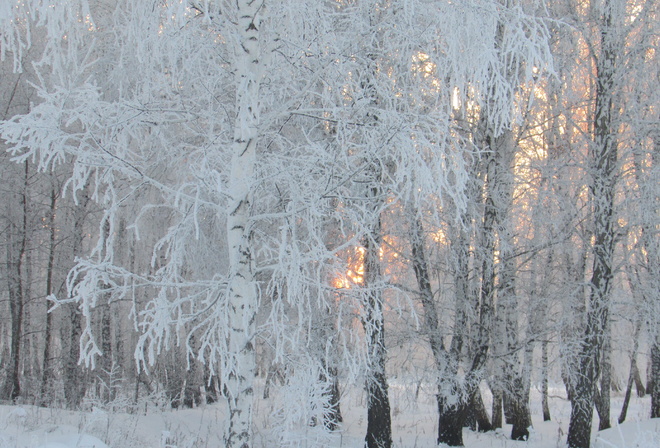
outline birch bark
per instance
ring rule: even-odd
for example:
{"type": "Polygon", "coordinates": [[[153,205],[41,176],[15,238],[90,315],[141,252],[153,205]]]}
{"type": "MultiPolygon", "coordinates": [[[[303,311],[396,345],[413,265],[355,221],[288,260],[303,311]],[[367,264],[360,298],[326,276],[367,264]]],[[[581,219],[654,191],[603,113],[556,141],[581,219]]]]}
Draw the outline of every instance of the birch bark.
{"type": "Polygon", "coordinates": [[[239,45],[236,51],[236,111],[229,188],[230,197],[227,213],[227,245],[229,249],[228,308],[229,321],[228,338],[228,352],[223,368],[227,372],[226,387],[229,410],[229,422],[224,441],[227,447],[248,448],[252,446],[251,424],[254,395],[253,385],[256,366],[255,347],[255,321],[258,296],[254,275],[250,235],[250,206],[256,159],[256,149],[258,136],[260,75],[262,64],[260,60],[261,52],[260,32],[261,16],[265,1],[249,0],[237,0],[239,45]]]}
{"type": "Polygon", "coordinates": [[[615,133],[616,127],[614,120],[614,85],[617,68],[616,34],[613,2],[607,1],[603,7],[603,16],[601,24],[601,54],[597,60],[596,99],[594,118],[594,139],[591,160],[592,179],[590,187],[590,200],[592,205],[594,242],[593,247],[593,266],[590,284],[589,306],[585,331],[581,342],[578,371],[575,381],[571,407],[571,413],[567,443],[570,448],[588,448],[590,444],[591,425],[593,416],[594,394],[597,379],[600,373],[605,331],[608,324],[610,293],[613,274],[614,230],[615,217],[614,212],[614,198],[618,153],[615,133]]]}

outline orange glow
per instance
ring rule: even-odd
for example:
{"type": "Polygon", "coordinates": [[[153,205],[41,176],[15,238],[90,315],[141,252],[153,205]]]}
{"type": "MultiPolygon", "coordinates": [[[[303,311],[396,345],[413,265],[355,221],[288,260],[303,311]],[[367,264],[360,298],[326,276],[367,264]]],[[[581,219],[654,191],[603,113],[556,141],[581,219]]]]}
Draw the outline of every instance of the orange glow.
{"type": "Polygon", "coordinates": [[[347,268],[346,272],[333,279],[331,283],[334,288],[341,289],[348,289],[356,285],[362,285],[364,282],[364,261],[366,249],[360,246],[355,248],[352,254],[349,254],[347,262],[347,268]]]}
{"type": "Polygon", "coordinates": [[[446,233],[443,229],[437,229],[436,231],[431,233],[431,237],[433,241],[442,245],[448,245],[449,243],[446,233]]]}
{"type": "MultiPolygon", "coordinates": [[[[346,256],[342,256],[346,261],[346,271],[339,274],[330,281],[332,287],[339,289],[349,289],[355,286],[363,286],[365,282],[365,261],[366,249],[360,245],[352,249],[346,256]]],[[[379,249],[379,257],[381,261],[385,261],[385,274],[392,275],[390,269],[394,261],[400,258],[400,254],[394,237],[388,236],[383,236],[383,242],[379,249]]]]}

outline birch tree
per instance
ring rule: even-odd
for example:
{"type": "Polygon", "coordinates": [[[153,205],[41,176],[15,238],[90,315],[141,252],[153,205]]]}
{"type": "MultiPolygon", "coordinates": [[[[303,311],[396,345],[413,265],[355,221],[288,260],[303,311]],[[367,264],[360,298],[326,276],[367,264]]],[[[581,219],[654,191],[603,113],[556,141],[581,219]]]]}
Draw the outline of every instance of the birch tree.
{"type": "Polygon", "coordinates": [[[588,161],[590,210],[593,229],[593,264],[590,277],[585,330],[579,346],[578,370],[575,378],[571,417],[567,443],[572,447],[588,447],[590,443],[590,431],[594,401],[594,392],[598,375],[602,375],[601,400],[597,401],[602,428],[609,426],[609,366],[602,363],[606,332],[610,324],[610,295],[615,272],[614,261],[617,232],[617,211],[615,199],[620,172],[620,148],[623,142],[620,133],[622,117],[614,103],[622,99],[622,89],[623,70],[631,53],[626,52],[626,43],[632,35],[626,21],[632,11],[627,2],[607,1],[600,4],[589,5],[588,17],[598,25],[599,33],[592,41],[590,49],[595,65],[593,120],[592,130],[593,140],[589,145],[588,161]]]}
{"type": "MultiPolygon", "coordinates": [[[[450,396],[444,398],[447,402],[440,413],[439,442],[462,446],[461,430],[468,406],[478,391],[477,386],[483,376],[490,350],[497,291],[500,291],[501,311],[515,293],[512,282],[516,275],[511,243],[505,238],[513,232],[506,222],[505,216],[512,203],[511,194],[513,186],[510,172],[513,168],[514,144],[511,116],[515,108],[515,93],[519,85],[529,77],[532,65],[541,66],[548,60],[544,45],[546,37],[543,24],[531,15],[526,15],[523,5],[515,3],[492,5],[488,12],[467,10],[472,21],[480,21],[480,30],[489,29],[489,33],[479,39],[479,51],[484,51],[482,59],[488,61],[479,71],[470,72],[466,79],[480,86],[477,95],[471,97],[467,90],[459,89],[460,99],[466,105],[462,116],[456,111],[456,119],[467,120],[470,143],[479,157],[472,167],[472,194],[468,190],[467,200],[473,202],[457,225],[459,229],[451,232],[453,255],[457,260],[455,282],[457,301],[465,301],[475,308],[471,311],[474,324],[469,335],[470,352],[464,386],[458,401],[450,396]],[[469,283],[468,270],[469,262],[480,272],[475,276],[478,290],[466,287],[469,283]],[[470,232],[459,228],[466,225],[473,226],[476,244],[469,241],[470,232]],[[507,261],[499,263],[499,271],[495,263],[495,254],[499,239],[500,257],[507,261]],[[477,246],[476,255],[471,263],[468,259],[471,243],[477,246]],[[467,108],[478,106],[478,115],[470,117],[467,108]],[[526,39],[521,40],[519,32],[527,30],[526,39]]],[[[460,359],[461,335],[454,332],[450,365],[457,366],[460,359]]],[[[520,418],[512,437],[523,437],[528,425],[520,418]]],[[[457,312],[456,328],[464,325],[465,319],[457,312]]],[[[524,404],[525,398],[520,398],[521,415],[526,415],[524,404]]],[[[455,394],[456,387],[449,387],[443,393],[455,394]]],[[[454,74],[451,79],[456,82],[465,81],[454,74]]],[[[457,374],[458,366],[452,369],[457,374]]],[[[508,304],[515,308],[515,302],[508,304]]]]}
{"type": "Polygon", "coordinates": [[[236,113],[228,194],[227,243],[229,251],[228,297],[229,347],[228,380],[227,385],[230,415],[228,432],[226,443],[228,447],[251,447],[252,409],[254,396],[255,352],[255,329],[256,309],[258,304],[257,287],[254,277],[249,222],[251,190],[253,184],[259,121],[259,95],[260,77],[264,70],[261,60],[261,44],[260,34],[264,2],[246,1],[237,3],[239,42],[236,65],[236,113]]]}
{"type": "MultiPolygon", "coordinates": [[[[659,138],[656,123],[658,119],[657,106],[659,99],[656,87],[660,81],[658,75],[657,52],[651,49],[657,47],[657,20],[658,6],[652,2],[640,2],[638,10],[628,11],[637,14],[628,32],[624,62],[627,69],[626,74],[636,81],[622,86],[622,93],[626,106],[623,116],[628,125],[624,134],[627,144],[626,160],[633,165],[632,173],[624,177],[624,194],[626,198],[633,197],[635,201],[626,201],[626,205],[639,204],[633,210],[623,207],[622,213],[629,219],[627,247],[631,255],[626,265],[626,275],[633,299],[633,312],[636,318],[633,324],[633,349],[630,354],[630,369],[626,395],[628,401],[633,380],[639,393],[644,393],[636,363],[637,348],[643,341],[642,327],[646,327],[650,355],[652,391],[657,394],[651,397],[651,418],[660,417],[660,397],[657,391],[658,373],[658,326],[657,319],[658,289],[656,281],[658,277],[657,238],[652,238],[658,227],[658,208],[659,194],[657,187],[659,138]]],[[[618,421],[625,419],[627,408],[626,400],[618,421]]]]}

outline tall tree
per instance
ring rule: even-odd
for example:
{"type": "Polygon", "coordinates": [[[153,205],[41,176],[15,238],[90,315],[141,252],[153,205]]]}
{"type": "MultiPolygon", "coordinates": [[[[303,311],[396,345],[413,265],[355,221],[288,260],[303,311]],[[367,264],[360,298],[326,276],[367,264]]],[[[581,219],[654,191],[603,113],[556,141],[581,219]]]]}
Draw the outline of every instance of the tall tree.
{"type": "Polygon", "coordinates": [[[4,399],[13,401],[21,397],[21,366],[23,359],[21,352],[24,322],[25,290],[24,278],[25,258],[28,241],[28,209],[30,202],[28,198],[28,186],[29,164],[25,161],[23,168],[22,191],[15,196],[15,201],[8,202],[5,216],[9,217],[6,235],[6,250],[7,284],[9,299],[11,322],[11,349],[10,353],[11,359],[2,389],[2,395],[4,399]],[[21,205],[19,213],[11,212],[16,209],[15,202],[21,205]]]}
{"type": "Polygon", "coordinates": [[[227,244],[229,252],[228,299],[230,329],[228,361],[222,371],[228,371],[227,389],[230,413],[226,443],[228,447],[252,447],[252,410],[254,395],[254,380],[256,364],[255,354],[255,321],[258,302],[257,287],[254,276],[249,220],[257,146],[259,137],[258,130],[260,118],[260,101],[259,88],[264,67],[261,58],[261,30],[264,1],[237,1],[238,33],[238,43],[235,73],[237,89],[236,94],[236,112],[228,193],[227,244]]]}
{"type": "MultiPolygon", "coordinates": [[[[593,144],[589,147],[590,200],[593,225],[593,264],[590,282],[589,307],[586,316],[586,324],[579,351],[578,368],[574,382],[574,391],[571,402],[571,414],[568,436],[568,445],[572,448],[588,448],[590,444],[590,433],[594,402],[594,393],[601,366],[606,327],[608,327],[610,294],[612,286],[616,218],[614,208],[614,200],[618,167],[618,143],[616,135],[617,119],[614,104],[618,59],[622,37],[620,28],[623,17],[622,5],[618,2],[609,0],[602,3],[598,24],[601,31],[598,42],[600,52],[596,56],[596,87],[593,117],[593,144]]],[[[609,395],[609,389],[601,392],[609,395]]]]}

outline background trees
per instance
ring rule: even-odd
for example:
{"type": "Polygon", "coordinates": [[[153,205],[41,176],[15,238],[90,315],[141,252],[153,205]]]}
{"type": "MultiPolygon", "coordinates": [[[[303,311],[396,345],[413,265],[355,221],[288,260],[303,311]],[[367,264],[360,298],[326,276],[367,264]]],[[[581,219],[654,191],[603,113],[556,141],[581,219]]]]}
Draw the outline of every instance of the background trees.
{"type": "MultiPolygon", "coordinates": [[[[609,423],[610,357],[620,355],[613,338],[626,324],[617,311],[628,307],[649,318],[635,322],[640,352],[651,351],[653,379],[658,375],[657,268],[657,93],[657,6],[653,1],[549,2],[546,10],[533,1],[401,2],[156,2],[81,0],[50,6],[24,1],[0,11],[4,114],[0,132],[7,152],[1,166],[8,180],[2,233],[5,245],[2,358],[4,398],[80,407],[88,400],[117,401],[118,383],[130,386],[133,404],[164,389],[171,404],[195,405],[223,394],[231,416],[225,439],[227,446],[249,446],[257,375],[280,369],[287,393],[300,395],[298,411],[279,416],[280,444],[295,443],[285,429],[316,422],[319,435],[337,427],[341,382],[367,384],[367,444],[388,447],[392,440],[387,378],[426,369],[439,407],[438,441],[460,446],[464,424],[475,420],[483,430],[511,421],[515,440],[528,438],[530,389],[540,371],[546,397],[549,380],[562,378],[574,406],[568,444],[587,447],[593,405],[597,403],[602,428],[609,423]],[[424,354],[429,363],[399,362],[406,350],[424,354]],[[490,417],[483,404],[481,388],[490,388],[494,404],[490,417]]],[[[660,381],[653,381],[653,416],[658,413],[660,381]]]]}

